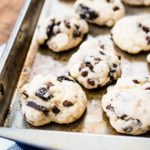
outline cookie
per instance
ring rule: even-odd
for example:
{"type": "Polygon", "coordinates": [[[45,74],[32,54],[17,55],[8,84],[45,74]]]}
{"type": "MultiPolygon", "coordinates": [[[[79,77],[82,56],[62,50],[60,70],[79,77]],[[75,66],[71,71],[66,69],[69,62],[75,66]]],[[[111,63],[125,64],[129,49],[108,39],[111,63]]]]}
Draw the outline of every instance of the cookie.
{"type": "Polygon", "coordinates": [[[150,63],[150,54],[148,54],[147,57],[147,62],[150,63]]]}
{"type": "Polygon", "coordinates": [[[116,53],[111,40],[109,37],[99,37],[101,38],[89,40],[81,44],[81,45],[78,51],[73,55],[72,56],[69,61],[69,71],[70,75],[86,88],[88,89],[92,89],[104,86],[112,81],[117,79],[121,75],[121,71],[120,56],[117,56],[117,53],[116,53]]]}
{"type": "Polygon", "coordinates": [[[150,4],[150,0],[121,0],[125,3],[131,5],[140,6],[144,6],[142,5],[146,6],[149,6],[150,4]]]}
{"type": "Polygon", "coordinates": [[[60,14],[55,14],[44,20],[42,24],[40,25],[38,34],[37,39],[37,40],[40,45],[45,44],[52,50],[55,52],[59,52],[68,50],[75,47],[80,44],[80,43],[83,39],[83,38],[88,32],[88,24],[84,20],[72,15],[60,14]]]}
{"type": "Polygon", "coordinates": [[[33,125],[34,126],[41,126],[51,122],[55,122],[61,124],[66,124],[71,123],[75,121],[81,117],[85,110],[87,105],[87,99],[85,94],[81,88],[71,77],[63,75],[62,76],[58,76],[56,77],[52,75],[48,75],[44,76],[43,75],[39,75],[35,77],[34,77],[32,81],[28,84],[24,85],[21,91],[21,103],[22,107],[21,108],[27,122],[33,125]]]}
{"type": "Polygon", "coordinates": [[[132,54],[136,54],[142,51],[149,51],[150,49],[150,15],[146,14],[144,14],[142,15],[132,16],[126,17],[118,21],[113,28],[111,32],[112,32],[112,38],[115,44],[122,50],[132,54]]]}
{"type": "Polygon", "coordinates": [[[102,105],[103,109],[108,117],[112,126],[117,132],[127,134],[135,135],[142,134],[146,132],[150,129],[150,108],[149,110],[150,102],[150,78],[146,77],[141,77],[137,76],[139,77],[132,77],[122,78],[118,79],[118,80],[115,86],[108,88],[107,94],[103,96],[102,101],[102,105]]]}
{"type": "Polygon", "coordinates": [[[116,21],[123,17],[125,13],[125,10],[123,5],[120,0],[77,0],[75,4],[75,11],[81,18],[86,20],[91,23],[93,23],[99,25],[104,25],[109,26],[109,27],[114,25],[116,21]]]}

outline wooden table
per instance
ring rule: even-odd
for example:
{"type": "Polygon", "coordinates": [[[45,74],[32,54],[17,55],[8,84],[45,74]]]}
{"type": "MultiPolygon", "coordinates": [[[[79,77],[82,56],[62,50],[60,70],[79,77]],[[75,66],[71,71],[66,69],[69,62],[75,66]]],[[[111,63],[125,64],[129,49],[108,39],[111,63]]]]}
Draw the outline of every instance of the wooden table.
{"type": "Polygon", "coordinates": [[[23,4],[24,0],[0,0],[0,44],[7,42],[7,41],[12,30],[14,24],[17,18],[17,16],[21,7],[23,4]]]}

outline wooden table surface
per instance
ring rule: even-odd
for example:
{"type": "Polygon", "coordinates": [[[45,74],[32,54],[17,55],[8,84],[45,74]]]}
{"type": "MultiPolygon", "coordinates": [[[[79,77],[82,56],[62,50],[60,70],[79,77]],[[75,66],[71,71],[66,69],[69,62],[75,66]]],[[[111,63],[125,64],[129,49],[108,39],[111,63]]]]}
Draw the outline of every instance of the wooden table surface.
{"type": "Polygon", "coordinates": [[[0,44],[7,42],[7,41],[12,30],[14,24],[17,18],[17,16],[23,4],[24,0],[0,0],[0,44]]]}

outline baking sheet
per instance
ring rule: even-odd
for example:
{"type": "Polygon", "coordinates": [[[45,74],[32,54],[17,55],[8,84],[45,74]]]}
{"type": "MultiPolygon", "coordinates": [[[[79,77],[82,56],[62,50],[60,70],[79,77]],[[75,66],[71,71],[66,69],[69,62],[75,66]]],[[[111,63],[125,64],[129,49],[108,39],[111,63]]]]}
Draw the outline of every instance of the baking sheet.
{"type": "MultiPolygon", "coordinates": [[[[73,53],[75,53],[78,47],[70,51],[59,53],[55,53],[45,48],[38,48],[36,41],[35,43],[36,31],[32,43],[30,47],[29,51],[23,70],[18,87],[12,101],[9,114],[5,122],[5,127],[16,128],[25,128],[40,129],[58,131],[80,132],[85,133],[106,134],[117,135],[116,131],[110,126],[108,119],[105,114],[102,110],[101,105],[101,99],[106,91],[107,87],[101,88],[94,90],[84,90],[86,93],[88,99],[88,103],[87,110],[81,118],[77,121],[71,124],[67,125],[60,125],[55,123],[51,123],[47,125],[40,127],[34,127],[27,123],[23,117],[20,109],[19,90],[20,87],[34,76],[40,73],[44,74],[49,73],[56,74],[67,73],[67,64],[69,59],[73,53]]],[[[122,56],[122,77],[137,75],[141,74],[142,75],[149,75],[149,67],[146,61],[146,57],[147,53],[141,53],[137,55],[131,55],[121,51],[117,48],[118,53],[122,56]]],[[[74,1],[68,2],[69,1],[57,0],[53,1],[47,0],[45,4],[40,18],[39,23],[47,16],[53,12],[62,11],[68,12],[74,10],[72,9],[74,1]]],[[[88,39],[109,34],[111,28],[103,27],[99,27],[95,25],[90,25],[90,32],[86,39],[88,39]]],[[[147,12],[150,13],[150,9],[143,7],[132,7],[126,6],[126,10],[127,15],[139,14],[147,12]]],[[[143,136],[148,136],[148,133],[143,136]]],[[[37,27],[38,29],[38,24],[37,27]]]]}

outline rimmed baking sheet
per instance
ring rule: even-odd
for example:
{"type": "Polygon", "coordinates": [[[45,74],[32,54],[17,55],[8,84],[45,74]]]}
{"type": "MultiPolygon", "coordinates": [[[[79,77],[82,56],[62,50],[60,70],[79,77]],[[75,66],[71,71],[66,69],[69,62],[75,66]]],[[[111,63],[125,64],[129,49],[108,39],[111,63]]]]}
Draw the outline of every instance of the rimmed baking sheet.
{"type": "MultiPolygon", "coordinates": [[[[47,125],[40,127],[34,127],[28,124],[25,120],[21,112],[20,107],[19,93],[19,89],[24,83],[33,78],[37,74],[41,73],[44,74],[49,73],[56,74],[67,73],[67,64],[69,59],[73,53],[75,53],[78,47],[70,51],[59,53],[55,53],[45,48],[38,47],[36,40],[36,31],[33,38],[25,63],[16,92],[15,93],[11,105],[9,114],[6,119],[4,126],[12,128],[39,129],[57,131],[79,132],[86,133],[102,134],[117,135],[116,131],[110,126],[108,119],[105,114],[102,110],[101,105],[101,99],[103,95],[106,91],[107,87],[97,89],[97,90],[84,90],[86,93],[88,99],[88,103],[87,110],[81,118],[77,121],[71,124],[67,125],[60,125],[55,123],[51,123],[47,125]]],[[[139,75],[137,74],[145,75],[149,75],[149,67],[146,61],[146,53],[141,53],[137,55],[131,55],[121,51],[117,47],[116,49],[122,57],[122,77],[128,76],[139,75]]],[[[72,11],[74,1],[69,1],[71,2],[61,0],[57,0],[53,1],[46,0],[44,7],[42,11],[38,25],[46,16],[50,15],[52,12],[63,11],[67,12],[72,11]]],[[[90,32],[85,41],[91,38],[95,38],[99,36],[107,36],[110,32],[111,28],[103,27],[99,27],[95,25],[90,25],[90,32]]],[[[143,7],[132,7],[126,6],[126,11],[127,15],[132,15],[144,13],[150,13],[150,9],[143,7]]],[[[143,135],[144,137],[149,135],[148,133],[143,135]]],[[[37,24],[37,30],[39,29],[37,24]]]]}

